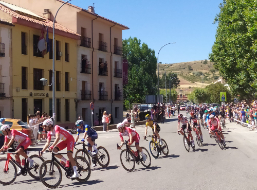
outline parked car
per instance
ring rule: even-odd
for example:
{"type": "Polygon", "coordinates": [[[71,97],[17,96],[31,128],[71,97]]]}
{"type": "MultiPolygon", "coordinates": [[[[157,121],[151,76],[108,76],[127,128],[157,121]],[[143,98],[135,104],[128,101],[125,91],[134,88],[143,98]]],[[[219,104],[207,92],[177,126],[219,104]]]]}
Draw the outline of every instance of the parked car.
{"type": "Polygon", "coordinates": [[[186,107],[183,105],[181,105],[180,108],[181,111],[186,110],[186,107]]]}
{"type": "MultiPolygon", "coordinates": [[[[33,145],[35,144],[35,140],[32,129],[28,127],[28,125],[19,119],[15,119],[7,118],[5,120],[5,124],[11,126],[11,130],[14,129],[22,132],[28,135],[32,142],[32,146],[33,145]]],[[[17,148],[19,144],[16,143],[18,142],[15,142],[11,145],[13,149],[16,149],[17,148]]]]}

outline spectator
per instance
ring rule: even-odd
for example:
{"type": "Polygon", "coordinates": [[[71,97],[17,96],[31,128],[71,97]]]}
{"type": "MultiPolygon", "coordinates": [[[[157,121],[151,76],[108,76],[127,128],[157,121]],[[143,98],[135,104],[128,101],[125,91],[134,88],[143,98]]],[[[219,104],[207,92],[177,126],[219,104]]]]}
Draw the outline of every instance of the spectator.
{"type": "Polygon", "coordinates": [[[241,116],[241,120],[244,124],[246,121],[246,117],[245,119],[246,113],[244,110],[244,108],[242,108],[240,116],[241,116]]]}
{"type": "Polygon", "coordinates": [[[103,131],[106,132],[107,124],[107,118],[108,116],[106,111],[104,111],[103,114],[102,119],[103,127],[103,131]]]}
{"type": "MultiPolygon", "coordinates": [[[[0,146],[1,148],[4,144],[4,141],[5,137],[3,133],[0,131],[0,146]]],[[[0,128],[5,122],[5,118],[1,118],[0,121],[0,128]]],[[[2,151],[1,154],[3,154],[2,151]]]]}
{"type": "Polygon", "coordinates": [[[107,133],[109,130],[109,126],[111,122],[112,117],[110,113],[109,116],[106,117],[107,121],[107,133]]]}

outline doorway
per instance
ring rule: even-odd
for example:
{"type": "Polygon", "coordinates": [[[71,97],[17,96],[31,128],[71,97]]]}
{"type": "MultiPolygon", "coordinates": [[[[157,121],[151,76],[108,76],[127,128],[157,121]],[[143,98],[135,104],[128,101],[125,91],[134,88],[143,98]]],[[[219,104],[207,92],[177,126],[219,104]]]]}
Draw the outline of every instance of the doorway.
{"type": "Polygon", "coordinates": [[[27,98],[22,98],[22,120],[23,122],[27,122],[27,114],[28,116],[27,111],[27,98]]]}
{"type": "Polygon", "coordinates": [[[34,99],[34,113],[37,113],[35,112],[40,111],[40,114],[42,114],[42,99],[34,99]]]}
{"type": "Polygon", "coordinates": [[[102,118],[104,110],[104,108],[99,108],[99,113],[98,117],[99,125],[100,125],[104,124],[102,122],[102,118]]]}

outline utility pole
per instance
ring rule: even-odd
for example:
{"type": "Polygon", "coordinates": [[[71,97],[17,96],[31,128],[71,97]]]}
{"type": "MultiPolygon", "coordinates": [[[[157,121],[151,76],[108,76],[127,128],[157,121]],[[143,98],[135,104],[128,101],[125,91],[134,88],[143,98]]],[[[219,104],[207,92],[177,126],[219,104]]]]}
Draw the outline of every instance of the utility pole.
{"type": "Polygon", "coordinates": [[[165,84],[166,96],[166,105],[167,103],[167,94],[166,81],[166,70],[165,72],[165,84]]]}

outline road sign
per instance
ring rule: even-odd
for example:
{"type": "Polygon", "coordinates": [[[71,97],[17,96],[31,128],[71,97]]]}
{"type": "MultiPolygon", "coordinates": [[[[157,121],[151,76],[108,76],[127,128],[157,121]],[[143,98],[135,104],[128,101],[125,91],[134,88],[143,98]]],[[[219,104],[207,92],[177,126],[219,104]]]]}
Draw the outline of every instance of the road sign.
{"type": "Polygon", "coordinates": [[[222,102],[226,102],[226,92],[220,92],[220,101],[222,102]]]}

